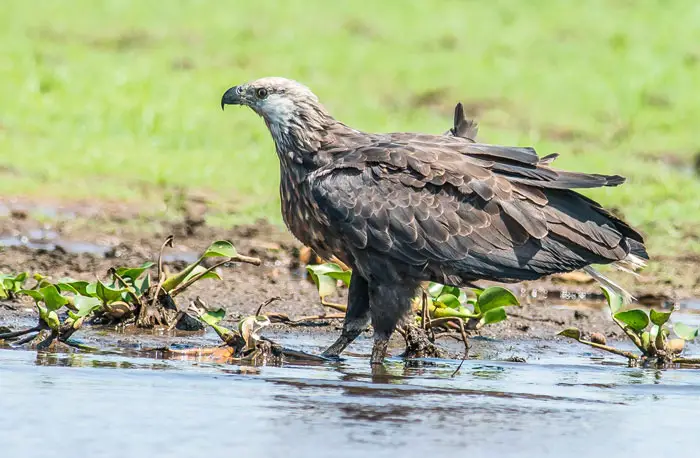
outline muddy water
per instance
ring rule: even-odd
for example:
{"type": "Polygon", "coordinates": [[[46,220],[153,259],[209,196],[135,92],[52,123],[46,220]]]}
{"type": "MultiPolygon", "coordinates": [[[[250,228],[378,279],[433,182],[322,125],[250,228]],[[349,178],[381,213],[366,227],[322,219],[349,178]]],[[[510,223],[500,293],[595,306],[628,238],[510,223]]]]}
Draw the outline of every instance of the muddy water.
{"type": "MultiPolygon", "coordinates": [[[[39,354],[26,351],[0,350],[0,457],[196,457],[205,456],[288,457],[402,456],[539,457],[572,455],[579,457],[675,454],[696,448],[700,402],[700,370],[674,370],[630,369],[611,359],[564,342],[474,342],[476,353],[495,360],[467,361],[458,375],[451,377],[458,361],[442,360],[406,363],[396,358],[389,361],[384,370],[372,372],[366,359],[370,344],[366,338],[355,345],[349,357],[340,363],[253,368],[200,362],[138,358],[116,355],[39,354]],[[526,357],[527,363],[498,362],[514,355],[526,357]]],[[[277,336],[282,344],[313,353],[327,343],[302,336],[277,336]]]]}

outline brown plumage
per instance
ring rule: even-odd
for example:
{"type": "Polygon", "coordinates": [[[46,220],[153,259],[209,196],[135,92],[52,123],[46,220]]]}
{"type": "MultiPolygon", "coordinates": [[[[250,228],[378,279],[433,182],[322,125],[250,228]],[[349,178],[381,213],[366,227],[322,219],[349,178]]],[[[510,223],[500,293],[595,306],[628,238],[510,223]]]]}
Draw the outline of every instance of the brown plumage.
{"type": "Polygon", "coordinates": [[[284,221],[295,236],[326,259],[334,255],[353,268],[347,316],[342,335],[324,354],[337,355],[372,321],[375,335],[372,363],[382,362],[389,338],[421,281],[430,280],[459,286],[481,279],[506,282],[536,279],[546,275],[586,268],[591,264],[625,263],[638,267],[647,256],[641,235],[595,202],[579,194],[572,189],[620,185],[623,177],[562,171],[549,168],[556,155],[539,158],[533,149],[476,143],[476,124],[466,119],[460,104],[455,111],[454,127],[443,135],[410,133],[368,134],[351,128],[332,118],[308,87],[284,78],[266,78],[229,89],[224,95],[221,103],[247,105],[263,117],[274,139],[281,166],[281,200],[284,221]]]}

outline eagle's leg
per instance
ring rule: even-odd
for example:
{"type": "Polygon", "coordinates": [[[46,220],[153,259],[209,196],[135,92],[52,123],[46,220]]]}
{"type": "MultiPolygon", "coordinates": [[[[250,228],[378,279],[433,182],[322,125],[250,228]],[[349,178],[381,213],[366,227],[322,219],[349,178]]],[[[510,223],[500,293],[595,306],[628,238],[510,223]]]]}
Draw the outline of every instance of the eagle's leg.
{"type": "Polygon", "coordinates": [[[341,336],[328,348],[323,352],[323,356],[330,357],[336,357],[366,329],[370,323],[368,284],[366,280],[357,273],[353,272],[349,289],[348,298],[348,304],[341,336]]]}
{"type": "Polygon", "coordinates": [[[369,288],[370,312],[374,334],[374,342],[370,364],[382,364],[386,355],[390,337],[394,331],[399,320],[406,315],[411,306],[411,301],[420,283],[405,279],[401,282],[385,283],[372,283],[369,288]]]}

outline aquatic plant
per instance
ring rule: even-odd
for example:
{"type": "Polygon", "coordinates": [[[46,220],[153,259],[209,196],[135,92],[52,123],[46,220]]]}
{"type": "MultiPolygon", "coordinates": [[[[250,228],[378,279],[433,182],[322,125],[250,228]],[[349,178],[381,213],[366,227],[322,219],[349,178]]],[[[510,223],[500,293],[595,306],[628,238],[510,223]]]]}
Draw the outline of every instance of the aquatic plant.
{"type": "MultiPolygon", "coordinates": [[[[518,300],[512,292],[502,287],[490,287],[485,289],[475,288],[469,289],[469,293],[457,287],[434,282],[430,282],[423,288],[424,294],[419,294],[413,301],[413,309],[416,314],[416,324],[425,327],[444,327],[448,323],[462,322],[468,330],[477,330],[486,325],[496,323],[507,319],[506,307],[519,305],[518,300]],[[422,316],[423,308],[426,308],[427,316],[422,316]]],[[[329,301],[328,298],[336,294],[339,282],[349,287],[351,276],[351,272],[334,263],[326,263],[307,266],[307,271],[317,287],[322,305],[344,312],[347,306],[329,301]]]]}
{"type": "Polygon", "coordinates": [[[204,250],[197,260],[178,272],[166,274],[163,264],[163,250],[172,245],[173,237],[168,237],[162,245],[157,263],[148,262],[136,267],[118,267],[109,270],[107,279],[90,282],[80,280],[64,279],[54,282],[39,274],[35,274],[36,284],[32,289],[17,289],[17,275],[11,288],[4,289],[18,295],[26,295],[33,299],[39,315],[38,324],[32,328],[1,334],[0,339],[14,339],[27,335],[15,344],[23,344],[36,339],[40,348],[50,345],[55,339],[70,344],[69,337],[89,319],[92,323],[125,325],[133,323],[140,327],[165,326],[170,329],[176,327],[190,330],[203,328],[199,321],[187,313],[188,307],[178,305],[175,298],[194,284],[205,279],[222,279],[215,269],[227,263],[241,262],[259,265],[261,260],[238,254],[233,245],[227,241],[215,241],[204,250]],[[208,258],[222,258],[208,267],[203,267],[202,262],[208,258]],[[156,267],[155,282],[151,275],[151,270],[156,267]]]}
{"type": "MultiPolygon", "coordinates": [[[[190,305],[189,309],[196,317],[215,331],[223,342],[226,349],[225,354],[230,358],[252,362],[257,362],[273,355],[273,347],[279,347],[268,340],[260,337],[259,332],[271,323],[267,316],[260,314],[260,311],[265,304],[261,305],[255,315],[245,317],[238,322],[236,329],[230,329],[218,324],[225,316],[225,310],[221,308],[209,308],[200,298],[196,298],[190,305]]],[[[206,349],[186,350],[186,352],[199,351],[200,353],[206,349]]],[[[274,356],[281,356],[278,351],[274,356]]]]}
{"type": "Polygon", "coordinates": [[[21,272],[13,275],[0,273],[0,299],[14,299],[19,291],[22,289],[24,284],[28,277],[28,272],[21,272]]]}
{"type": "MultiPolygon", "coordinates": [[[[468,357],[469,347],[467,332],[478,330],[486,325],[500,322],[507,319],[506,307],[520,305],[513,292],[501,287],[491,287],[484,289],[474,287],[466,291],[454,286],[431,282],[425,284],[421,292],[412,300],[412,310],[414,321],[400,324],[397,330],[406,339],[406,348],[405,357],[441,357],[444,352],[434,344],[437,338],[449,336],[461,339],[465,347],[464,358],[468,357]]],[[[320,299],[322,305],[343,312],[347,310],[345,305],[332,302],[327,299],[336,294],[339,283],[349,287],[351,279],[351,271],[335,263],[325,263],[316,265],[307,265],[307,271],[317,287],[320,299]]],[[[331,318],[327,315],[320,315],[306,319],[318,319],[331,318]]],[[[332,318],[343,318],[342,314],[332,318]]]]}
{"type": "Polygon", "coordinates": [[[639,350],[639,354],[623,350],[607,345],[604,336],[596,334],[592,335],[590,340],[583,339],[583,333],[577,328],[573,327],[562,330],[559,335],[573,339],[583,344],[627,358],[630,365],[645,364],[653,362],[662,367],[671,364],[700,364],[700,358],[684,358],[680,356],[685,346],[685,342],[694,340],[699,334],[698,328],[689,326],[681,322],[676,322],[669,326],[674,310],[664,311],[637,309],[624,309],[624,298],[606,287],[602,287],[608,304],[612,319],[623,331],[627,337],[639,350]],[[670,339],[672,330],[677,338],[670,339]]]}

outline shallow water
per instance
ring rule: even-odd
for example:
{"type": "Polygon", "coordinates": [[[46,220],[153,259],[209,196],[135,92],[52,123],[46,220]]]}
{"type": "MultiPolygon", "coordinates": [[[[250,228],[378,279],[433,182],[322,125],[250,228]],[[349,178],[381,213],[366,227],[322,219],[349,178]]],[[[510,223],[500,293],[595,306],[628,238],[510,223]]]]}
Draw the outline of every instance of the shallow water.
{"type": "MultiPolygon", "coordinates": [[[[550,342],[474,342],[476,351],[500,360],[512,355],[526,356],[528,363],[467,360],[456,377],[450,377],[459,362],[450,360],[415,361],[389,360],[385,369],[372,372],[366,357],[371,343],[365,338],[353,347],[354,354],[340,363],[253,368],[202,362],[137,358],[118,355],[39,354],[27,351],[0,350],[0,447],[2,457],[163,457],[234,456],[252,457],[439,456],[577,456],[675,454],[696,448],[697,414],[700,404],[700,370],[671,370],[633,369],[574,344],[550,342]]],[[[306,337],[286,335],[275,338],[284,345],[314,353],[326,343],[306,337]]]]}

